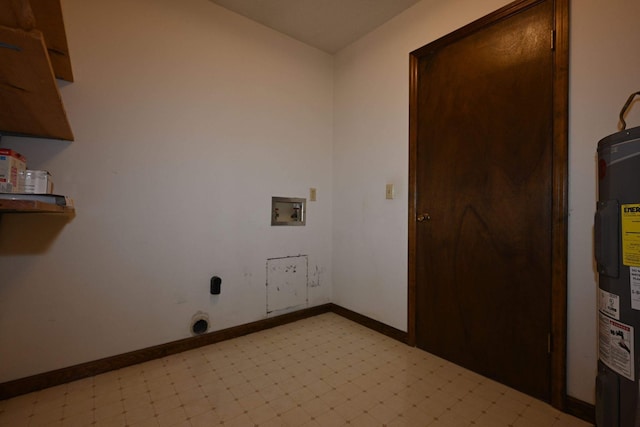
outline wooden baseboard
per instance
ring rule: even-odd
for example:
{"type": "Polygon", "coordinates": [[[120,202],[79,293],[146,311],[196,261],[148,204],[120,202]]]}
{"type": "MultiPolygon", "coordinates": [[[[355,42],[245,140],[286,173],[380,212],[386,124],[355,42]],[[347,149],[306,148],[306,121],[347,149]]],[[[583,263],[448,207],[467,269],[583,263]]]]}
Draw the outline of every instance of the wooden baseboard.
{"type": "MultiPolygon", "coordinates": [[[[0,384],[0,401],[9,398],[122,368],[208,345],[250,334],[329,312],[332,312],[403,343],[407,343],[408,337],[407,333],[368,317],[332,303],[328,303],[290,313],[188,338],[94,361],[7,382],[0,384]]],[[[565,412],[589,422],[595,423],[595,406],[567,396],[565,400],[565,412]]]]}
{"type": "Polygon", "coordinates": [[[565,404],[564,411],[569,414],[595,425],[595,406],[570,396],[565,396],[565,404]]]}
{"type": "Polygon", "coordinates": [[[229,328],[171,342],[110,357],[7,382],[0,384],[0,400],[6,399],[39,390],[107,372],[156,359],[249,334],[300,320],[333,311],[333,304],[325,304],[229,328]]]}
{"type": "Polygon", "coordinates": [[[407,332],[402,331],[378,321],[335,304],[331,303],[330,305],[331,311],[339,315],[373,330],[397,340],[406,344],[408,341],[408,336],[407,332]]]}

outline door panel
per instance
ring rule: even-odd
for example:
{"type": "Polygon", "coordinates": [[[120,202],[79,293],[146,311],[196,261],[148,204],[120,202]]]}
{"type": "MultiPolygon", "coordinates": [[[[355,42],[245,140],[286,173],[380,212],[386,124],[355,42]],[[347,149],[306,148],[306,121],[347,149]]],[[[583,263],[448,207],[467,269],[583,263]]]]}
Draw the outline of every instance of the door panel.
{"type": "Polygon", "coordinates": [[[416,226],[415,289],[416,342],[419,347],[541,399],[550,400],[549,341],[551,326],[553,129],[553,63],[552,36],[554,17],[554,2],[546,0],[502,18],[471,33],[423,48],[417,64],[415,207],[417,214],[430,214],[416,226]]]}

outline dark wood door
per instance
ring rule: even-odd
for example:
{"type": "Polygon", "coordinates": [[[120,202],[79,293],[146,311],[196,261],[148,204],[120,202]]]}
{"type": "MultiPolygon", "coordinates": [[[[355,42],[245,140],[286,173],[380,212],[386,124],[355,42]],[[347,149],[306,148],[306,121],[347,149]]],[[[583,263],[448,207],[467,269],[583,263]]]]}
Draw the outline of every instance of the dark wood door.
{"type": "Polygon", "coordinates": [[[417,50],[417,104],[414,112],[416,137],[415,181],[416,288],[415,292],[416,344],[423,349],[541,399],[550,400],[550,357],[552,245],[553,73],[554,1],[523,2],[523,7],[471,31],[454,34],[417,50]]]}

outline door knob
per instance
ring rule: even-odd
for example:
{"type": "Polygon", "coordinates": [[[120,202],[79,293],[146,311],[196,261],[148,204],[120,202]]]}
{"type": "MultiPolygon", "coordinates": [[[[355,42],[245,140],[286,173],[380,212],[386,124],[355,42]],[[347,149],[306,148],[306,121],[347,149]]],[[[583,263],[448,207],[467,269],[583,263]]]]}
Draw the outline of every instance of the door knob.
{"type": "Polygon", "coordinates": [[[426,213],[418,215],[417,220],[419,222],[430,221],[431,218],[429,213],[426,213]]]}

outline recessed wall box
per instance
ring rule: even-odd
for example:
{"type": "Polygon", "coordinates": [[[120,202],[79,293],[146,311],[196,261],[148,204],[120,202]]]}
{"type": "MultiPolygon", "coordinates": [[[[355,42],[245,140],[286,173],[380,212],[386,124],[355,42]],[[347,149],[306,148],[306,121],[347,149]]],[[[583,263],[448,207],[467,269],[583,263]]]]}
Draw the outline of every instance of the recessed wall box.
{"type": "Polygon", "coordinates": [[[306,199],[302,198],[276,197],[272,197],[271,216],[271,226],[279,225],[300,226],[305,226],[306,216],[306,199]]]}

